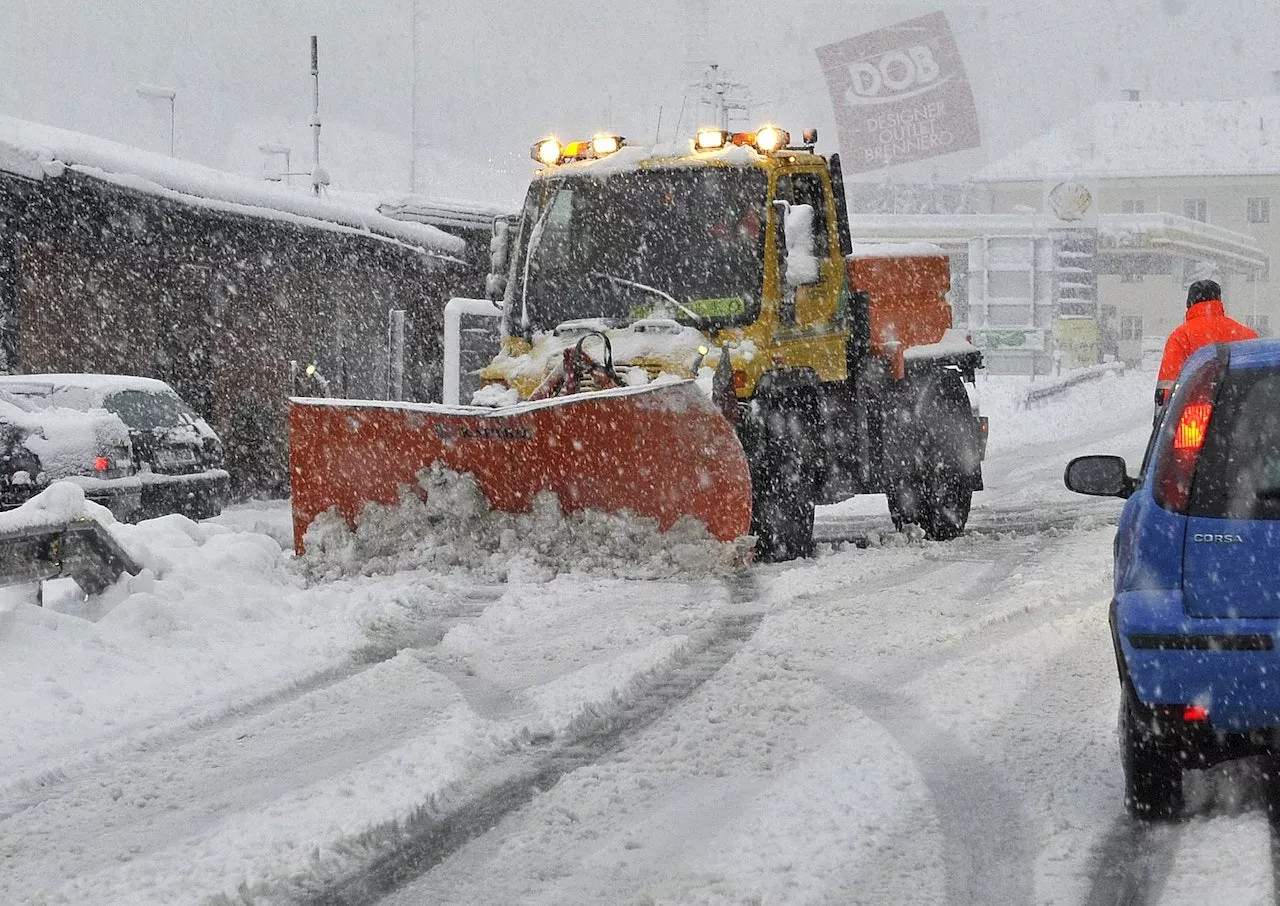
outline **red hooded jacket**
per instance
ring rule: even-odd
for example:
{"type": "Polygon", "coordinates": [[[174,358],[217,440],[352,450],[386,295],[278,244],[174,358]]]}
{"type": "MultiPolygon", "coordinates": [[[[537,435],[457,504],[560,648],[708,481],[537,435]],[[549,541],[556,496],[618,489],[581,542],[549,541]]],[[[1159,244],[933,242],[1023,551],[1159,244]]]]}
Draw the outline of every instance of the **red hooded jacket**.
{"type": "Polygon", "coordinates": [[[1185,362],[1197,350],[1209,344],[1257,338],[1257,332],[1227,316],[1221,300],[1211,299],[1194,304],[1187,309],[1185,322],[1173,331],[1166,342],[1158,378],[1158,387],[1169,387],[1175,382],[1185,362]]]}

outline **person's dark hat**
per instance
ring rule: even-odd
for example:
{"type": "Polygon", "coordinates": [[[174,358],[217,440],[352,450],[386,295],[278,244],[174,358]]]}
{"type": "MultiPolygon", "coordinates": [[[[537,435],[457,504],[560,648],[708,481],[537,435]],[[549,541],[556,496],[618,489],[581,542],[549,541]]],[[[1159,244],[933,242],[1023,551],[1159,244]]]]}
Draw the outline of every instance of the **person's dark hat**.
{"type": "Polygon", "coordinates": [[[1221,286],[1215,281],[1206,279],[1193,282],[1188,289],[1187,304],[1188,308],[1198,303],[1211,300],[1221,300],[1221,286]]]}

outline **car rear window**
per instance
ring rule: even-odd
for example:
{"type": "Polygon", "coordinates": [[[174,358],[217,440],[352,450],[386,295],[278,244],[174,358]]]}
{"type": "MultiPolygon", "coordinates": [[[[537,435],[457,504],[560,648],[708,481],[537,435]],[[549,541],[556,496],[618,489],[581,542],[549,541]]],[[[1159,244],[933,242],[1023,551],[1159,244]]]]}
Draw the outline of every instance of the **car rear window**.
{"type": "Polygon", "coordinates": [[[1222,518],[1262,520],[1280,520],[1280,369],[1249,369],[1228,373],[1215,403],[1208,433],[1195,475],[1189,509],[1189,515],[1222,518]]]}
{"type": "Polygon", "coordinates": [[[197,416],[176,394],[167,394],[133,390],[127,390],[107,395],[104,400],[105,407],[118,416],[128,427],[139,430],[153,430],[157,428],[181,426],[194,422],[197,416]]]}

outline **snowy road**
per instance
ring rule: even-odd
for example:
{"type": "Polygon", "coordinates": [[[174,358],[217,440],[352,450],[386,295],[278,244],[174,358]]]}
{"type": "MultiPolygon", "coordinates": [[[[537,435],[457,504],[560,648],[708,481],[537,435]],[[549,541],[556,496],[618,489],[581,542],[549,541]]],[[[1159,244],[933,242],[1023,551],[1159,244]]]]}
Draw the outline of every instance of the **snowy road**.
{"type": "Polygon", "coordinates": [[[1117,687],[1106,623],[1116,502],[1078,499],[1061,488],[1061,470],[1071,454],[1112,451],[1139,458],[1149,417],[1149,376],[1133,375],[1085,386],[1041,410],[1015,410],[1016,387],[991,394],[992,446],[969,534],[945,546],[894,535],[879,500],[858,500],[820,513],[821,555],[812,561],[754,568],[747,577],[692,574],[639,579],[620,569],[558,574],[534,561],[493,569],[424,569],[305,582],[266,536],[284,537],[283,510],[230,512],[219,529],[169,523],[137,530],[162,564],[151,583],[118,590],[92,610],[0,609],[0,679],[8,690],[0,717],[14,732],[0,742],[0,901],[20,903],[904,903],[1274,903],[1280,835],[1267,822],[1257,765],[1242,763],[1191,777],[1189,820],[1145,829],[1124,817],[1115,729],[1117,687]]]}

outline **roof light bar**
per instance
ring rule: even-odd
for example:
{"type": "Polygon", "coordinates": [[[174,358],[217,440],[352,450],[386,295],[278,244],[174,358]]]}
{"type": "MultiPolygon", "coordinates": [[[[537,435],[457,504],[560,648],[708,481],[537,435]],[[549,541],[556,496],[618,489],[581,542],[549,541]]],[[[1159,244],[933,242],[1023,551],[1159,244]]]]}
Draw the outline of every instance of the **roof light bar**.
{"type": "Polygon", "coordinates": [[[788,132],[771,125],[766,125],[756,132],[754,144],[760,153],[771,153],[787,147],[790,142],[790,136],[788,132]]]}
{"type": "Polygon", "coordinates": [[[700,151],[718,150],[723,148],[730,142],[730,134],[724,130],[712,129],[701,129],[696,133],[695,144],[696,149],[700,151]]]}
{"type": "Polygon", "coordinates": [[[563,154],[564,148],[555,137],[549,137],[534,143],[531,150],[531,158],[547,166],[553,165],[559,162],[563,154]]]}
{"type": "Polygon", "coordinates": [[[623,137],[614,135],[596,135],[591,141],[591,149],[595,156],[602,157],[614,153],[622,147],[625,140],[623,137]]]}
{"type": "Polygon", "coordinates": [[[589,140],[578,140],[563,145],[555,137],[549,137],[533,144],[530,157],[547,166],[552,166],[563,162],[603,157],[616,152],[625,145],[625,138],[618,135],[609,135],[601,134],[589,140]]]}

